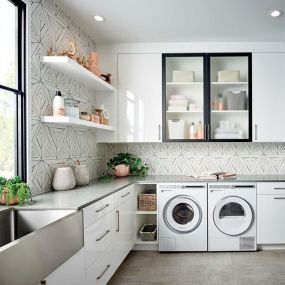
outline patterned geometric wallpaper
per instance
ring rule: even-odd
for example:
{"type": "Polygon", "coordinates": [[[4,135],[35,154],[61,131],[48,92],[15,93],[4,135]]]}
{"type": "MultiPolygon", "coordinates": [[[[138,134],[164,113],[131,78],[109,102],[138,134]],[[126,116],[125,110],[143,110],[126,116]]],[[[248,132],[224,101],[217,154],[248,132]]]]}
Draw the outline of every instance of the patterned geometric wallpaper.
{"type": "Polygon", "coordinates": [[[207,170],[217,170],[232,171],[242,174],[285,174],[285,143],[150,143],[128,144],[97,144],[94,131],[79,128],[63,127],[50,127],[40,122],[40,115],[52,115],[52,101],[56,90],[60,90],[65,96],[69,95],[79,100],[82,110],[90,110],[96,101],[95,92],[81,84],[59,73],[55,72],[46,66],[40,63],[40,57],[46,54],[48,48],[52,46],[56,50],[62,51],[66,48],[69,40],[75,41],[80,55],[86,55],[91,51],[95,50],[95,43],[55,3],[50,0],[31,0],[32,17],[31,21],[32,37],[32,57],[31,62],[32,84],[32,176],[31,186],[34,195],[51,190],[51,181],[55,168],[61,164],[72,165],[77,158],[83,163],[88,164],[92,178],[100,176],[108,159],[118,152],[129,152],[140,156],[150,167],[149,173],[158,175],[179,174],[187,175],[203,172],[207,170]]]}
{"type": "Polygon", "coordinates": [[[55,72],[45,65],[40,63],[40,57],[47,54],[47,50],[51,47],[58,51],[66,50],[70,40],[74,41],[80,55],[88,55],[90,51],[95,51],[95,44],[64,12],[57,4],[49,0],[30,0],[31,10],[31,39],[32,59],[31,57],[32,90],[31,94],[32,98],[32,177],[31,186],[33,194],[37,194],[51,190],[51,182],[55,168],[62,164],[71,165],[78,159],[83,163],[88,164],[91,172],[91,177],[94,178],[100,175],[99,168],[101,158],[97,155],[101,153],[95,141],[95,135],[94,131],[80,128],[62,127],[51,127],[41,123],[40,118],[41,115],[51,115],[53,98],[56,90],[60,90],[64,96],[70,96],[80,101],[80,109],[83,111],[90,111],[96,100],[94,91],[60,73],[55,72]]]}
{"type": "Polygon", "coordinates": [[[259,174],[270,174],[274,175],[281,174],[285,174],[285,143],[148,143],[132,144],[106,144],[103,149],[105,153],[105,159],[119,152],[127,152],[135,154],[141,157],[145,163],[148,163],[150,168],[149,174],[162,175],[188,175],[205,172],[211,170],[215,170],[232,171],[242,175],[259,174]]]}

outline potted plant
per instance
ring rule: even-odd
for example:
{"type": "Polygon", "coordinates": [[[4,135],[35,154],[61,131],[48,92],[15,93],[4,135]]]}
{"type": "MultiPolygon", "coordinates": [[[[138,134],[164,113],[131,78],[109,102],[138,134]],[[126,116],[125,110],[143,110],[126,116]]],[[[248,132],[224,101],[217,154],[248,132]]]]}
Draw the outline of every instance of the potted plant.
{"type": "Polygon", "coordinates": [[[17,205],[15,204],[23,205],[27,200],[31,198],[31,194],[29,186],[24,182],[22,180],[20,177],[17,176],[9,179],[6,179],[2,177],[0,177],[0,202],[1,204],[10,205],[17,205]]]}
{"type": "Polygon", "coordinates": [[[146,175],[149,168],[148,168],[147,164],[143,164],[141,159],[134,156],[134,155],[127,153],[119,153],[107,162],[107,169],[103,177],[101,178],[106,179],[114,177],[112,176],[121,177],[125,177],[129,175],[144,176],[146,175]]]}

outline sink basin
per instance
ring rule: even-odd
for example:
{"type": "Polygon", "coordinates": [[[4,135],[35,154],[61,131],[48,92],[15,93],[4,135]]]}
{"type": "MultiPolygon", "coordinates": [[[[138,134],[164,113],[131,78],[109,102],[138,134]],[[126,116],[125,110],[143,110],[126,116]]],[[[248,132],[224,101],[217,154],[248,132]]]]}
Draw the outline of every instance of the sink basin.
{"type": "Polygon", "coordinates": [[[37,210],[15,209],[8,209],[0,212],[0,285],[30,285],[37,284],[83,247],[83,229],[82,212],[70,210],[37,210]]]}

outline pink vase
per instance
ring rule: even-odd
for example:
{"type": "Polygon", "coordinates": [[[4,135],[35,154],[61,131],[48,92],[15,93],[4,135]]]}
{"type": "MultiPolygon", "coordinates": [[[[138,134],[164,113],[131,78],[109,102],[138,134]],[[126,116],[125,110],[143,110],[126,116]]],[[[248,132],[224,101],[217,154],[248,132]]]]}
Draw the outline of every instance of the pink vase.
{"type": "Polygon", "coordinates": [[[129,175],[130,169],[129,165],[121,164],[114,167],[114,174],[118,177],[125,177],[129,175]]]}

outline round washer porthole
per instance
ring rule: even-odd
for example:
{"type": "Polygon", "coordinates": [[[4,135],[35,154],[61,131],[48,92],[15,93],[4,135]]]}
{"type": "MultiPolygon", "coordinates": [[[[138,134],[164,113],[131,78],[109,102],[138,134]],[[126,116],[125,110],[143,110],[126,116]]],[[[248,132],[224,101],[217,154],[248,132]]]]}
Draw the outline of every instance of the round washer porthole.
{"type": "Polygon", "coordinates": [[[224,234],[231,236],[236,236],[241,235],[246,232],[250,228],[254,220],[254,216],[251,205],[245,200],[239,197],[235,196],[229,196],[220,200],[216,205],[213,212],[213,220],[215,225],[218,230],[224,234]]]}
{"type": "Polygon", "coordinates": [[[168,201],[164,208],[163,215],[165,223],[170,230],[176,233],[189,233],[195,231],[200,224],[202,219],[202,213],[201,209],[199,205],[192,197],[183,195],[179,195],[174,197],[168,201]]]}

